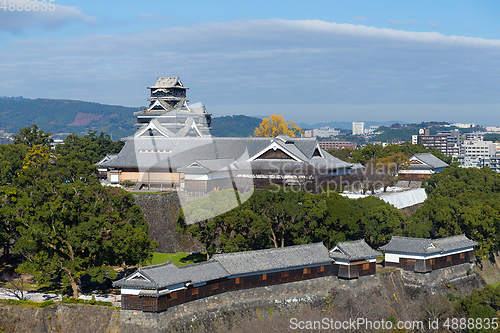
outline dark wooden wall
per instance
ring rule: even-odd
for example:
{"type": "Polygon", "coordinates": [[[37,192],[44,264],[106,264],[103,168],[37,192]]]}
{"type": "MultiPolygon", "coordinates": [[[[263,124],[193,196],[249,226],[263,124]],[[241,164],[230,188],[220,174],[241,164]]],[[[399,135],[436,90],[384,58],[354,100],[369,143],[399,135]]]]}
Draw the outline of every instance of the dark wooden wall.
{"type": "Polygon", "coordinates": [[[376,274],[376,262],[364,262],[355,264],[347,265],[333,265],[338,267],[338,277],[343,278],[351,279],[352,278],[356,278],[360,276],[363,276],[376,274]]]}
{"type": "Polygon", "coordinates": [[[430,178],[431,176],[431,174],[406,174],[402,173],[398,175],[401,181],[424,181],[430,178]]]}
{"type": "Polygon", "coordinates": [[[400,258],[400,263],[398,264],[396,263],[386,262],[385,267],[397,267],[407,271],[424,272],[428,272],[437,269],[449,267],[461,264],[470,262],[474,262],[476,258],[473,250],[456,254],[440,257],[433,259],[419,260],[403,258],[400,258]]]}

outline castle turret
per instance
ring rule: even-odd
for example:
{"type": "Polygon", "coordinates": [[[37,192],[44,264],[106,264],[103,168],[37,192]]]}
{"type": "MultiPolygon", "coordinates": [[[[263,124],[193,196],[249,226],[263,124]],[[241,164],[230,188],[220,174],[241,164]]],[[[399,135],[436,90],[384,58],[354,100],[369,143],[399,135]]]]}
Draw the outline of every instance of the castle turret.
{"type": "Polygon", "coordinates": [[[149,99],[150,105],[142,111],[136,112],[138,132],[134,136],[145,136],[143,135],[156,136],[178,137],[187,136],[199,136],[201,137],[210,136],[211,114],[207,113],[206,109],[200,102],[193,105],[188,105],[189,100],[186,97],[186,91],[188,88],[183,85],[179,77],[160,77],[154,85],[147,88],[151,90],[151,95],[149,99]]]}

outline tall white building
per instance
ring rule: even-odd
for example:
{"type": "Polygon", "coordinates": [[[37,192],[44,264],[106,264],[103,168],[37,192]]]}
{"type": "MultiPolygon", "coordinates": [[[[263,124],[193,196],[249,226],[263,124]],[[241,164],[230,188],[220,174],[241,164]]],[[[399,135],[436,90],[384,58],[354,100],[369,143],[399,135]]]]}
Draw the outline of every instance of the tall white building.
{"type": "Polygon", "coordinates": [[[495,156],[497,147],[498,144],[494,143],[491,141],[476,141],[474,142],[468,142],[463,146],[465,151],[465,155],[474,158],[484,158],[486,157],[495,156]]]}
{"type": "Polygon", "coordinates": [[[357,135],[364,134],[365,132],[365,123],[363,122],[353,122],[352,125],[352,133],[353,135],[357,135]]]}

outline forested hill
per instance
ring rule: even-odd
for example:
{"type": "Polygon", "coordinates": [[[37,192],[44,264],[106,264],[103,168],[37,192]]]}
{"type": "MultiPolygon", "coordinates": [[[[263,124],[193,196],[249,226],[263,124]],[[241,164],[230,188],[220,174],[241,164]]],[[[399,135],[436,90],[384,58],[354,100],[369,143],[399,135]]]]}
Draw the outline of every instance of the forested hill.
{"type": "MultiPolygon", "coordinates": [[[[36,124],[42,131],[53,133],[74,133],[78,134],[85,133],[90,130],[107,132],[115,140],[131,135],[135,132],[134,125],[136,121],[134,114],[139,108],[107,105],[89,102],[70,100],[42,99],[30,99],[19,97],[0,97],[0,129],[4,129],[8,133],[15,133],[20,129],[36,124]]],[[[255,128],[261,123],[261,119],[240,115],[236,116],[216,117],[212,118],[213,135],[220,137],[246,137],[252,135],[255,128]]]]}
{"type": "Polygon", "coordinates": [[[135,118],[132,114],[139,108],[106,105],[88,102],[72,100],[40,99],[12,98],[0,97],[0,125],[6,132],[13,133],[21,129],[35,124],[44,131],[52,133],[74,133],[79,134],[91,130],[108,132],[115,139],[127,136],[134,133],[134,128],[135,118]]]}
{"type": "Polygon", "coordinates": [[[212,122],[211,127],[213,128],[212,135],[218,137],[248,137],[253,135],[255,128],[259,126],[262,121],[262,119],[240,115],[233,116],[229,116],[217,117],[212,118],[212,122]]]}

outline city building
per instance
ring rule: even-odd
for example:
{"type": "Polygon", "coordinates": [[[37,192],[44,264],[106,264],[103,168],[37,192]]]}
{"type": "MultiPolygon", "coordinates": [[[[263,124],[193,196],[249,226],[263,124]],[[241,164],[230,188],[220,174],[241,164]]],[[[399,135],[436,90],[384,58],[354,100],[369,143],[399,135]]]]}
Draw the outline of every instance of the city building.
{"type": "Polygon", "coordinates": [[[466,141],[463,146],[464,150],[465,156],[471,157],[472,159],[481,158],[483,159],[491,156],[495,156],[497,150],[498,144],[491,141],[466,141]]]}
{"type": "Polygon", "coordinates": [[[318,137],[325,138],[338,136],[340,134],[340,130],[331,128],[329,126],[325,126],[318,129],[308,130],[304,131],[304,136],[307,137],[318,137]]]}
{"type": "Polygon", "coordinates": [[[472,128],[476,127],[474,123],[469,123],[465,124],[461,123],[454,123],[448,126],[453,126],[459,128],[464,128],[464,129],[468,128],[472,128]]]}
{"type": "Polygon", "coordinates": [[[318,142],[319,145],[322,149],[327,150],[333,150],[350,149],[354,149],[356,148],[356,144],[352,142],[347,141],[338,139],[325,139],[327,140],[322,140],[318,142]]]}
{"type": "MultiPolygon", "coordinates": [[[[456,156],[460,154],[461,140],[461,135],[458,130],[441,132],[435,135],[430,135],[430,129],[420,129],[418,135],[416,139],[416,143],[422,144],[427,148],[434,148],[440,151],[444,154],[451,156],[456,156]]],[[[415,138],[416,137],[412,136],[412,143],[415,143],[415,138]]]]}
{"type": "Polygon", "coordinates": [[[486,157],[480,160],[480,164],[477,166],[481,167],[485,167],[484,166],[488,167],[494,171],[498,173],[500,173],[500,156],[489,156],[491,157],[486,157]]]}
{"type": "Polygon", "coordinates": [[[468,133],[465,133],[465,142],[472,142],[483,141],[484,137],[484,134],[481,132],[472,132],[468,133]]]}
{"type": "Polygon", "coordinates": [[[423,273],[432,271],[438,269],[475,261],[474,246],[477,246],[477,242],[470,240],[464,235],[460,235],[438,239],[429,239],[392,236],[391,241],[379,249],[385,252],[385,263],[386,267],[397,267],[409,271],[413,271],[423,273]]]}
{"type": "Polygon", "coordinates": [[[486,132],[493,133],[500,133],[500,127],[495,127],[489,126],[485,128],[486,132]]]}
{"type": "Polygon", "coordinates": [[[352,125],[352,134],[355,135],[361,135],[365,134],[365,123],[363,122],[353,122],[352,125]]]}

